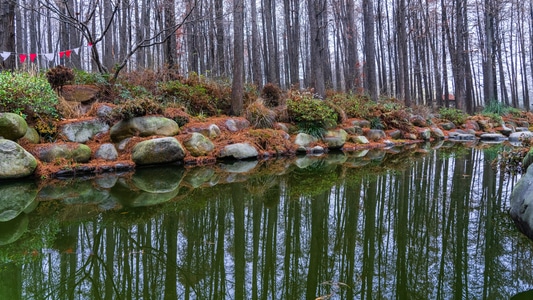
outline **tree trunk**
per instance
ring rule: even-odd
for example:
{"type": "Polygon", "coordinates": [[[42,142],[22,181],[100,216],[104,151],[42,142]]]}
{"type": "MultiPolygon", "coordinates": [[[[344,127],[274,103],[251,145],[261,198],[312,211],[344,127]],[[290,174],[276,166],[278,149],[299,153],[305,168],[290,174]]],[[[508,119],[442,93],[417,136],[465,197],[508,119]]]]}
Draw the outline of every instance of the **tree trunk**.
{"type": "Polygon", "coordinates": [[[399,65],[398,73],[399,77],[399,84],[400,98],[404,100],[405,104],[407,107],[411,106],[411,99],[410,86],[409,73],[408,46],[408,41],[407,37],[406,30],[409,26],[406,26],[407,21],[406,16],[406,9],[405,0],[398,0],[397,13],[396,28],[398,33],[397,42],[398,47],[399,65]]]}
{"type": "Polygon", "coordinates": [[[251,16],[252,48],[252,56],[251,60],[252,66],[251,65],[252,71],[252,82],[259,88],[261,87],[263,79],[262,80],[262,75],[260,61],[261,61],[260,54],[260,41],[257,22],[257,13],[256,2],[255,0],[251,0],[251,16]]]}
{"type": "Polygon", "coordinates": [[[7,59],[0,58],[1,61],[0,66],[0,70],[14,69],[15,65],[15,24],[14,20],[15,14],[15,5],[13,1],[7,0],[2,0],[0,3],[0,50],[12,53],[7,59]]]}
{"type": "Polygon", "coordinates": [[[308,10],[310,29],[310,59],[311,85],[314,89],[316,94],[321,98],[325,97],[325,79],[323,67],[324,67],[323,60],[324,62],[324,47],[323,43],[325,32],[325,28],[321,27],[319,22],[322,16],[321,15],[325,10],[326,1],[322,0],[308,1],[308,10]]]}
{"type": "Polygon", "coordinates": [[[175,63],[176,57],[175,57],[177,45],[176,40],[176,35],[174,34],[174,30],[176,26],[174,0],[165,1],[164,7],[165,29],[164,35],[167,39],[164,44],[164,61],[166,66],[170,71],[176,67],[175,63]]]}
{"type": "Polygon", "coordinates": [[[244,0],[234,0],[234,4],[233,8],[234,14],[234,22],[233,26],[234,32],[234,67],[232,88],[231,109],[231,114],[237,116],[241,114],[243,106],[244,75],[244,4],[244,0]]]}
{"type": "Polygon", "coordinates": [[[363,0],[363,4],[364,34],[364,41],[365,39],[364,49],[366,61],[365,65],[366,81],[367,85],[366,85],[368,93],[373,101],[378,101],[378,90],[376,76],[375,49],[374,30],[374,17],[373,0],[363,0]]]}

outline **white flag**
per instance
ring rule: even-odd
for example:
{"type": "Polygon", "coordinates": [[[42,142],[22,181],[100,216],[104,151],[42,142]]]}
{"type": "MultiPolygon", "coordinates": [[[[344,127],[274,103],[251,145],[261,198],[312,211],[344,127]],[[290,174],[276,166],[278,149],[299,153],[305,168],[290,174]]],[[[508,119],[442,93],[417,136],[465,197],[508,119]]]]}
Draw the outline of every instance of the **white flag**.
{"type": "Polygon", "coordinates": [[[45,53],[43,54],[48,61],[54,61],[55,57],[55,53],[45,53]]]}
{"type": "Polygon", "coordinates": [[[4,61],[8,58],[10,57],[11,53],[12,52],[7,52],[3,51],[5,52],[0,53],[0,55],[3,59],[4,61]]]}
{"type": "Polygon", "coordinates": [[[74,49],[72,49],[75,53],[77,56],[79,53],[80,47],[74,49]]]}

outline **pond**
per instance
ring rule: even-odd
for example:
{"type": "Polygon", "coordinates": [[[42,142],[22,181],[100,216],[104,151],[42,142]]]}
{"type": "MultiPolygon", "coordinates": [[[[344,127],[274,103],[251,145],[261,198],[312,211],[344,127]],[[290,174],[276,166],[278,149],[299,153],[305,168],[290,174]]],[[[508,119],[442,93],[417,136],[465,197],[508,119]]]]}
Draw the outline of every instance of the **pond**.
{"type": "Polygon", "coordinates": [[[519,293],[533,289],[533,243],[518,231],[508,214],[510,192],[520,175],[505,174],[492,166],[501,146],[466,146],[443,143],[436,145],[422,144],[401,149],[373,150],[348,154],[331,153],[325,157],[312,156],[262,161],[225,162],[212,166],[190,168],[171,166],[139,170],[134,174],[114,174],[96,178],[72,179],[50,182],[43,186],[32,182],[3,183],[0,188],[1,199],[27,197],[0,214],[6,218],[0,225],[0,299],[394,299],[507,299],[519,293]]]}

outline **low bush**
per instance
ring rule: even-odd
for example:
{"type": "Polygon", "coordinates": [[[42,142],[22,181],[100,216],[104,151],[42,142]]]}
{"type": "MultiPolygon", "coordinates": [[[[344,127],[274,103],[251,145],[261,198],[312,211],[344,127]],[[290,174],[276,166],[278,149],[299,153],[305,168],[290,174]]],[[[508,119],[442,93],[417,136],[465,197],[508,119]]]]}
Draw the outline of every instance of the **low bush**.
{"type": "Polygon", "coordinates": [[[457,126],[463,125],[467,119],[468,118],[468,114],[458,109],[454,108],[442,108],[440,109],[439,110],[440,118],[443,119],[447,120],[453,123],[457,126]]]}
{"type": "Polygon", "coordinates": [[[193,115],[202,114],[206,114],[213,117],[222,113],[229,113],[231,102],[231,86],[228,84],[222,84],[205,79],[201,76],[191,74],[188,78],[166,82],[161,84],[160,88],[161,94],[161,98],[164,103],[177,103],[186,107],[189,114],[193,115]]]}
{"type": "Polygon", "coordinates": [[[247,120],[251,123],[253,127],[258,128],[272,128],[276,119],[276,113],[270,109],[266,106],[261,98],[259,98],[254,102],[247,106],[245,110],[245,116],[247,120]]]}
{"type": "Polygon", "coordinates": [[[52,118],[55,119],[61,117],[57,109],[58,97],[48,82],[44,75],[40,74],[34,75],[27,73],[16,73],[2,72],[0,75],[0,112],[11,112],[16,113],[27,119],[27,121],[32,121],[39,118],[48,119],[52,118]]]}
{"type": "Polygon", "coordinates": [[[337,124],[338,116],[334,109],[329,106],[325,101],[317,99],[313,99],[311,95],[296,92],[292,92],[290,97],[287,101],[287,111],[290,119],[295,122],[301,132],[307,133],[317,137],[321,137],[327,129],[333,128],[337,124]]]}

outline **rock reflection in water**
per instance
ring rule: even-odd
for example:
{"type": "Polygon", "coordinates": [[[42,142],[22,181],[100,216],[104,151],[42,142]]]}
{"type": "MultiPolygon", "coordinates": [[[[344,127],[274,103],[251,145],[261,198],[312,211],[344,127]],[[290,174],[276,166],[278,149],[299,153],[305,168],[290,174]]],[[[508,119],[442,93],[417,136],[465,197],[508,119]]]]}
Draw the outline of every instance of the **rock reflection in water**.
{"type": "MultiPolygon", "coordinates": [[[[27,299],[61,298],[71,294],[79,298],[176,299],[309,299],[329,295],[334,299],[505,299],[533,287],[533,244],[516,230],[507,213],[510,191],[517,178],[499,172],[491,167],[491,160],[497,157],[494,149],[457,148],[434,150],[427,146],[423,151],[373,153],[372,157],[338,154],[331,162],[322,157],[310,157],[292,162],[261,162],[235,174],[236,166],[200,169],[182,169],[183,173],[166,170],[153,173],[140,183],[140,178],[121,178],[111,187],[96,187],[128,204],[77,222],[60,223],[51,249],[29,260],[22,258],[2,270],[0,275],[12,277],[11,291],[2,291],[8,295],[18,294],[27,299]],[[142,206],[144,194],[163,196],[156,206],[142,206]]],[[[41,205],[29,217],[31,221],[28,231],[36,230],[37,222],[47,224],[40,214],[41,205]]],[[[0,251],[15,251],[17,243],[24,245],[24,236],[9,249],[0,247],[0,251]]]]}

